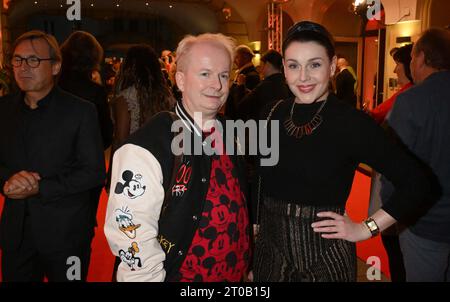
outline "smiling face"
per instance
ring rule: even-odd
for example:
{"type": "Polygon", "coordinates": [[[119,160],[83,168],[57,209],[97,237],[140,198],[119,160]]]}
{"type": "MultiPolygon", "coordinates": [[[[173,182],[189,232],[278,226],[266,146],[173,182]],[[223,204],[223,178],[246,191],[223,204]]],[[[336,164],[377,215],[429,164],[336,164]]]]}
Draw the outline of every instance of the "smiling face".
{"type": "Polygon", "coordinates": [[[230,75],[231,61],[230,55],[225,48],[212,42],[200,42],[192,46],[187,58],[187,61],[183,70],[176,71],[176,81],[179,88],[182,92],[183,100],[183,104],[191,116],[194,116],[194,112],[200,112],[207,117],[214,117],[220,109],[226,100],[229,92],[228,80],[230,75]]]}
{"type": "Polygon", "coordinates": [[[129,197],[129,198],[133,199],[140,196],[144,194],[146,187],[147,186],[142,186],[141,183],[135,180],[131,180],[128,186],[124,188],[124,192],[125,196],[129,197]]]}
{"type": "Polygon", "coordinates": [[[334,75],[336,68],[336,57],[333,58],[331,62],[327,54],[325,47],[315,42],[302,42],[294,41],[289,44],[285,51],[283,63],[287,83],[290,89],[295,96],[295,101],[298,103],[309,104],[326,99],[329,93],[329,84],[330,78],[334,75]]]}

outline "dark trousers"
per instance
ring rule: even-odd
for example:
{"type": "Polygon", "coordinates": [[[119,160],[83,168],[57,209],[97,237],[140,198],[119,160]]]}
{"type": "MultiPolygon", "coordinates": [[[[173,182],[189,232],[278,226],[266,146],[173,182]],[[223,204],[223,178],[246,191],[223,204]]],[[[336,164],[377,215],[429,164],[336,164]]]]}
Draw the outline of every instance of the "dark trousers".
{"type": "Polygon", "coordinates": [[[389,264],[389,268],[391,276],[391,282],[406,282],[406,274],[404,264],[403,255],[401,249],[398,235],[386,235],[382,234],[381,237],[385,249],[388,256],[389,264]]]}
{"type": "Polygon", "coordinates": [[[37,250],[32,237],[30,219],[26,219],[25,222],[23,242],[18,250],[11,251],[5,250],[2,251],[2,277],[4,282],[31,282],[29,281],[42,282],[45,276],[49,282],[86,281],[91,253],[90,243],[74,248],[48,253],[43,253],[37,250]]]}
{"type": "Polygon", "coordinates": [[[433,241],[415,234],[409,229],[405,229],[399,236],[400,241],[400,245],[403,255],[406,272],[406,282],[450,282],[450,243],[433,241]]]}

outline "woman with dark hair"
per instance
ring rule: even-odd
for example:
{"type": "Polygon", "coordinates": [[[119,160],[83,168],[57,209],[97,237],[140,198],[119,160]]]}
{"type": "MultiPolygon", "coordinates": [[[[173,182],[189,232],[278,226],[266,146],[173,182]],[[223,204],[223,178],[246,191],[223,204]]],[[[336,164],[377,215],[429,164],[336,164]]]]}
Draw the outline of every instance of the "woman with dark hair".
{"type": "Polygon", "coordinates": [[[129,49],[123,62],[116,83],[116,91],[118,91],[112,105],[115,122],[115,134],[113,146],[114,150],[132,133],[142,126],[146,121],[158,112],[172,109],[175,102],[169,89],[167,83],[161,70],[159,61],[157,56],[153,49],[148,45],[142,45],[134,46],[129,49]]]}
{"type": "MultiPolygon", "coordinates": [[[[113,115],[115,123],[115,128],[108,175],[111,171],[112,161],[115,150],[123,143],[128,136],[140,128],[146,121],[159,112],[164,111],[171,110],[176,102],[171,93],[168,84],[161,68],[160,62],[156,54],[151,46],[145,44],[141,44],[130,48],[127,52],[126,56],[122,64],[117,78],[115,91],[118,91],[112,102],[113,115]]],[[[119,257],[116,257],[113,270],[112,280],[116,282],[116,277],[117,269],[121,261],[119,257]]],[[[105,188],[109,189],[109,183],[105,188]]],[[[108,184],[110,179],[108,176],[108,184]]]]}
{"type": "Polygon", "coordinates": [[[113,132],[113,128],[110,111],[107,98],[107,94],[104,88],[94,80],[93,75],[99,72],[103,56],[103,49],[94,36],[87,32],[81,31],[75,31],[69,36],[61,46],[62,58],[62,69],[59,81],[59,86],[65,90],[81,98],[91,102],[96,106],[103,144],[105,150],[111,145],[113,132]]]}
{"type": "Polygon", "coordinates": [[[283,44],[283,59],[286,81],[294,97],[279,101],[265,111],[264,118],[272,122],[267,124],[267,130],[270,134],[272,125],[278,121],[280,127],[276,129],[279,140],[279,162],[273,166],[259,166],[258,210],[259,228],[255,245],[254,266],[254,281],[356,281],[356,261],[355,242],[368,239],[391,225],[397,220],[407,217],[419,206],[428,192],[428,181],[417,162],[390,140],[383,130],[370,117],[341,101],[329,91],[329,82],[336,69],[336,58],[333,40],[329,32],[322,26],[316,23],[305,21],[296,24],[289,30],[283,44]],[[345,213],[346,202],[350,192],[355,171],[360,163],[365,163],[382,173],[395,184],[396,190],[389,201],[379,210],[363,222],[353,222],[345,213]]]}
{"type": "Polygon", "coordinates": [[[375,108],[369,113],[375,120],[380,125],[385,119],[388,113],[392,108],[398,95],[413,86],[413,80],[411,74],[410,68],[411,56],[412,46],[414,45],[410,44],[399,48],[394,52],[393,52],[392,56],[396,64],[394,71],[397,75],[398,79],[398,84],[402,88],[391,97],[375,108]]]}

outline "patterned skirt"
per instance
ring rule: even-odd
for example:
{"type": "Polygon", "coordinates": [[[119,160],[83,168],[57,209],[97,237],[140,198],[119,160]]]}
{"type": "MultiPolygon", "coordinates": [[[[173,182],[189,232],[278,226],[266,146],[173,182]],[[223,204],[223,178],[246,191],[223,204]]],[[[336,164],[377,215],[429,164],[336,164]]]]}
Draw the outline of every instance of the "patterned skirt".
{"type": "Polygon", "coordinates": [[[344,240],[328,239],[323,239],[319,233],[315,233],[311,225],[314,221],[318,221],[317,213],[323,211],[332,211],[342,215],[345,211],[345,207],[331,206],[319,207],[294,204],[266,197],[260,206],[260,231],[256,241],[253,267],[254,281],[259,282],[356,282],[356,244],[344,240]]]}

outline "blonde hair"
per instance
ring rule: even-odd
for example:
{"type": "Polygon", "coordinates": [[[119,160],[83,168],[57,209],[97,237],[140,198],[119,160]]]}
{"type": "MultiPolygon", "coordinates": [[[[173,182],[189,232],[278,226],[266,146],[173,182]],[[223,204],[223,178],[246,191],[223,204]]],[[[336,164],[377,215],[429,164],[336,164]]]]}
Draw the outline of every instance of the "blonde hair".
{"type": "Polygon", "coordinates": [[[222,47],[226,50],[229,55],[230,59],[230,70],[234,61],[235,51],[235,40],[232,38],[219,33],[215,34],[210,33],[207,33],[196,36],[189,35],[184,37],[179,43],[176,52],[177,56],[176,61],[177,70],[183,71],[186,67],[186,60],[192,49],[195,44],[202,43],[209,43],[217,45],[222,47]]]}

